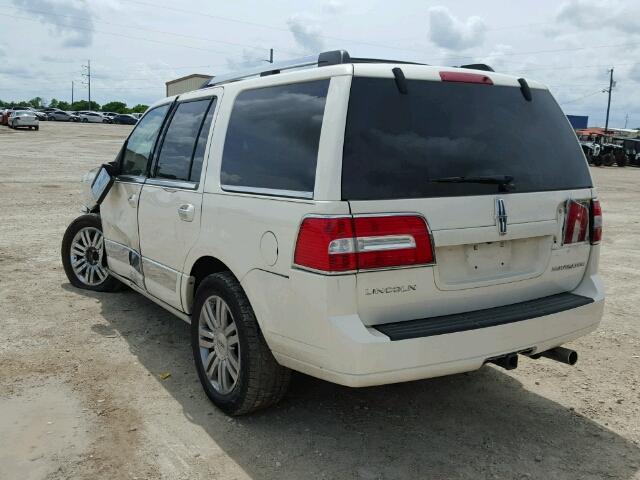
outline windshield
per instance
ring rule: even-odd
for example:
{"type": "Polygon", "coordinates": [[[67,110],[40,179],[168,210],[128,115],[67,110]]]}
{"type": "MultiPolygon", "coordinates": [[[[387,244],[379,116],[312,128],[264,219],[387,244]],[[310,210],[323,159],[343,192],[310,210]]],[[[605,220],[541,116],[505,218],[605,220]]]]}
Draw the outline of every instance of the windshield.
{"type": "Polygon", "coordinates": [[[352,82],[343,153],[342,195],[345,200],[393,199],[494,194],[501,191],[500,182],[473,181],[479,177],[512,177],[512,193],[585,188],[593,186],[582,150],[568,121],[549,92],[541,89],[532,89],[532,102],[525,100],[519,88],[506,86],[412,80],[407,80],[408,93],[404,95],[399,92],[394,79],[355,77],[352,82]],[[441,181],[453,178],[465,181],[441,181]]]}

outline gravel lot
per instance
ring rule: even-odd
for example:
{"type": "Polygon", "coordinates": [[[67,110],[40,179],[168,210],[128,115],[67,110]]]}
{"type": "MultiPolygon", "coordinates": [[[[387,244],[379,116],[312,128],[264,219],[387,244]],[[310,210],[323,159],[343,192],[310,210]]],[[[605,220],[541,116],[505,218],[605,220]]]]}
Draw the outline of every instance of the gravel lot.
{"type": "Polygon", "coordinates": [[[580,362],[573,368],[547,360],[522,359],[520,368],[510,372],[487,366],[476,372],[425,381],[355,390],[296,375],[288,397],[276,408],[248,417],[230,419],[215,409],[204,396],[192,365],[187,325],[136,293],[96,294],[71,288],[62,270],[59,248],[64,228],[79,212],[81,174],[98,164],[112,160],[131,127],[94,124],[85,125],[41,122],[40,132],[0,130],[0,479],[248,478],[479,479],[640,479],[640,169],[611,167],[592,170],[604,207],[605,233],[601,264],[608,295],[604,320],[599,331],[570,345],[580,353],[580,362]]]}

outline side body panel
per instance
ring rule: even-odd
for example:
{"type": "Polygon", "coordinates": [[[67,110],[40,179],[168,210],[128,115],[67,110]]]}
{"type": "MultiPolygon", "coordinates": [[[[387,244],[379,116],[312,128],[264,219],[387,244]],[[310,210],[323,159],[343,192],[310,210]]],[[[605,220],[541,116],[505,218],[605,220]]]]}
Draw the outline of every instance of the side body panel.
{"type": "Polygon", "coordinates": [[[122,276],[129,279],[142,287],[142,273],[140,261],[140,245],[138,227],[138,206],[143,178],[133,179],[127,180],[116,180],[103,201],[100,210],[105,242],[105,247],[109,269],[122,276]]]}

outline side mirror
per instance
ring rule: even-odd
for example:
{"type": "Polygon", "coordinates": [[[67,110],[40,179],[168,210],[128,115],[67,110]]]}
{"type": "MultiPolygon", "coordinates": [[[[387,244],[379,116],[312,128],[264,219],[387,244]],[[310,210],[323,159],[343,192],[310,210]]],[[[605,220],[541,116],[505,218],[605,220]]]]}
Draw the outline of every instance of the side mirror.
{"type": "Polygon", "coordinates": [[[114,182],[114,177],[109,173],[110,165],[106,164],[99,169],[90,187],[91,193],[96,204],[99,205],[103,200],[107,194],[114,182]]]}

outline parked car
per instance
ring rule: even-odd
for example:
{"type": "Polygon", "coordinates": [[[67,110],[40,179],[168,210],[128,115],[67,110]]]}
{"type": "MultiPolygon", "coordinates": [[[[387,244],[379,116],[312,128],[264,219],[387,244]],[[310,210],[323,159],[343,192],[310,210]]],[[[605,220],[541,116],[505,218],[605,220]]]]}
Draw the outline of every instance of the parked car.
{"type": "Polygon", "coordinates": [[[577,353],[559,346],[595,330],[603,313],[604,289],[598,270],[603,215],[588,167],[572,129],[548,89],[540,83],[484,70],[353,59],[344,51],[321,53],[315,69],[304,62],[270,66],[240,75],[216,76],[207,87],[156,102],[133,129],[114,162],[85,178],[92,194],[83,214],[67,227],[61,249],[65,272],[72,286],[95,291],[118,291],[124,284],[191,324],[191,345],[197,374],[209,399],[227,413],[237,415],[275,404],[285,393],[292,369],[339,384],[358,387],[414,380],[475,370],[488,362],[512,370],[523,356],[575,364],[577,353]]]}
{"type": "Polygon", "coordinates": [[[71,121],[76,122],[80,122],[81,120],[81,119],[77,112],[73,111],[68,111],[65,113],[69,114],[70,118],[71,121]]]}
{"type": "Polygon", "coordinates": [[[117,113],[113,112],[102,112],[102,114],[104,117],[106,121],[106,123],[113,123],[113,120],[116,115],[118,115],[117,113]]]}
{"type": "Polygon", "coordinates": [[[138,120],[142,117],[143,113],[132,113],[129,115],[133,116],[136,120],[138,120]]]}
{"type": "Polygon", "coordinates": [[[621,143],[624,149],[624,151],[628,159],[629,164],[633,166],[640,166],[640,139],[633,139],[620,137],[618,139],[621,143]]]}
{"type": "Polygon", "coordinates": [[[4,110],[0,110],[0,125],[8,126],[8,118],[11,112],[7,109],[2,109],[4,110]]]}
{"type": "Polygon", "coordinates": [[[113,123],[117,124],[134,125],[137,123],[137,119],[133,116],[130,114],[119,114],[113,117],[113,123]]]}
{"type": "Polygon", "coordinates": [[[10,115],[8,119],[8,126],[14,129],[21,128],[25,128],[39,130],[39,121],[37,117],[34,112],[27,110],[13,110],[10,115]]]}
{"type": "Polygon", "coordinates": [[[47,121],[48,117],[46,113],[40,110],[33,110],[34,115],[35,114],[39,121],[47,121]]]}
{"type": "Polygon", "coordinates": [[[73,121],[73,116],[67,112],[65,111],[59,110],[55,109],[57,110],[52,110],[47,113],[47,116],[48,120],[53,121],[63,121],[67,122],[69,121],[73,121]]]}
{"type": "Polygon", "coordinates": [[[82,123],[105,123],[105,120],[102,114],[96,112],[86,111],[81,111],[77,113],[77,115],[82,123]]]}

